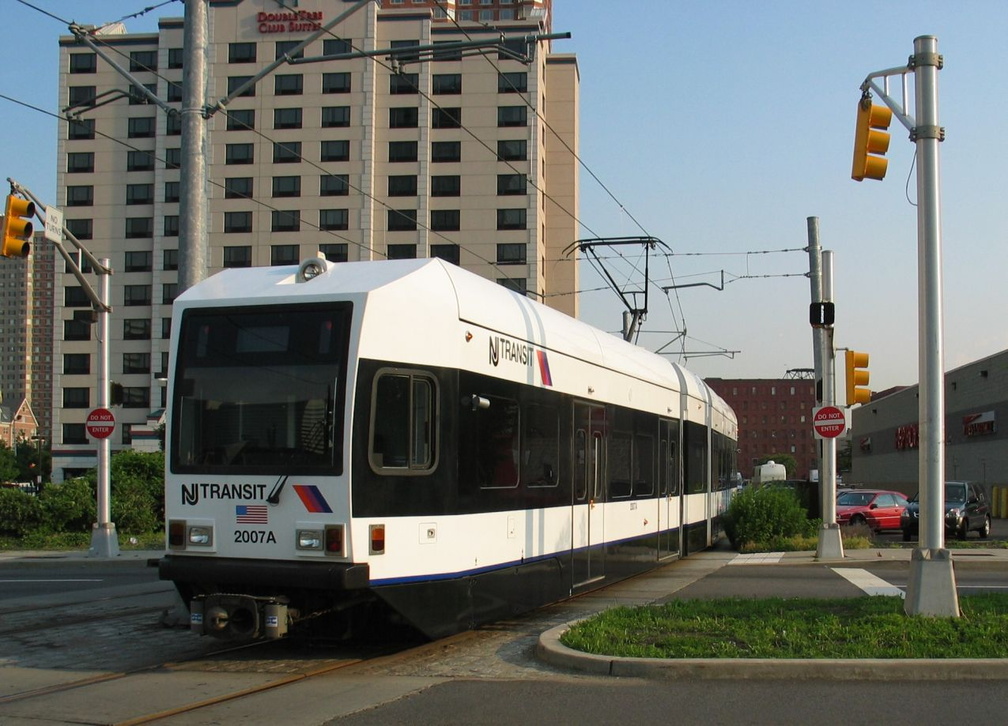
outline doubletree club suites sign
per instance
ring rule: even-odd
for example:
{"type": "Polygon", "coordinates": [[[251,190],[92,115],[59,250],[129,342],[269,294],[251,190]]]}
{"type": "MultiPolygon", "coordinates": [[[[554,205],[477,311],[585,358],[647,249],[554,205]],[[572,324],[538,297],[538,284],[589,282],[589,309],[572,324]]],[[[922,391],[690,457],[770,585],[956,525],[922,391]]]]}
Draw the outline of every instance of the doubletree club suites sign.
{"type": "Polygon", "coordinates": [[[298,11],[257,12],[257,29],[260,34],[307,32],[320,30],[324,14],[320,11],[312,11],[296,10],[298,11]]]}

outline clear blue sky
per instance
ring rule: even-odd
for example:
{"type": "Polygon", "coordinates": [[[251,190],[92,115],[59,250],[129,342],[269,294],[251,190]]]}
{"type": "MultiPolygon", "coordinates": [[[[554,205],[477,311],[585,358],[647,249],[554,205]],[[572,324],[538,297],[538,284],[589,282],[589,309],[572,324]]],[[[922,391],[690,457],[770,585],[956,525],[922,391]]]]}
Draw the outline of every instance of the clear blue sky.
{"type": "MultiPolygon", "coordinates": [[[[689,336],[667,350],[687,353],[689,367],[701,375],[737,378],[782,376],[787,369],[812,366],[807,254],[800,250],[807,245],[806,218],[819,217],[823,247],[835,251],[836,345],[870,352],[873,389],[917,382],[917,240],[914,147],[895,120],[888,176],[882,183],[849,179],[858,87],[869,72],[906,64],[916,35],[935,34],[946,65],[939,75],[940,119],[948,134],[941,148],[946,368],[952,368],[1008,348],[1008,327],[1001,320],[1008,241],[1005,194],[1008,147],[1004,132],[1008,94],[1002,61],[1008,9],[1004,0],[845,2],[718,0],[554,0],[554,32],[571,31],[572,39],[554,43],[554,51],[577,54],[581,81],[581,158],[618,201],[619,205],[582,169],[580,218],[583,237],[650,234],[663,240],[675,254],[652,258],[651,277],[659,285],[720,282],[724,270],[726,288],[685,287],[670,299],[653,287],[641,343],[653,349],[669,343],[684,323],[689,336]],[[738,351],[733,357],[700,355],[718,349],[738,351]]],[[[3,0],[9,36],[0,49],[0,93],[53,112],[57,111],[57,39],[67,29],[59,22],[13,0],[3,0]]],[[[0,178],[15,177],[45,199],[55,199],[56,121],[0,98],[0,178]]],[[[90,24],[116,20],[158,3],[153,0],[29,0],[33,4],[67,20],[90,24]]],[[[618,331],[622,307],[614,293],[602,290],[582,295],[582,318],[606,330],[618,331]]],[[[180,16],[181,1],[126,22],[130,32],[153,30],[158,15],[180,16]]],[[[626,261],[611,261],[617,280],[640,280],[638,255],[625,248],[626,261]]],[[[586,269],[581,288],[598,288],[604,283],[586,269]]]]}

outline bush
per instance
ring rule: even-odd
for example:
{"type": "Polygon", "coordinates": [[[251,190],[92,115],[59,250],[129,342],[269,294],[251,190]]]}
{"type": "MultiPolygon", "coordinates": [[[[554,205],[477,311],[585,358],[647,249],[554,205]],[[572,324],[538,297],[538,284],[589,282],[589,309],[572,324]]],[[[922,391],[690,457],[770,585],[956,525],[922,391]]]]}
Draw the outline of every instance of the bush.
{"type": "Polygon", "coordinates": [[[53,532],[89,532],[97,518],[96,509],[96,491],[93,485],[85,478],[68,479],[61,484],[48,484],[39,496],[39,502],[43,511],[43,524],[53,532]]]}
{"type": "Polygon", "coordinates": [[[43,522],[43,511],[38,499],[32,495],[15,488],[0,488],[0,535],[6,536],[21,537],[38,529],[43,522]]]}
{"type": "Polygon", "coordinates": [[[795,492],[783,488],[763,487],[758,489],[748,488],[736,493],[733,497],[724,518],[724,527],[733,547],[737,549],[749,543],[769,543],[773,540],[783,538],[817,536],[818,520],[809,520],[795,492]]]}

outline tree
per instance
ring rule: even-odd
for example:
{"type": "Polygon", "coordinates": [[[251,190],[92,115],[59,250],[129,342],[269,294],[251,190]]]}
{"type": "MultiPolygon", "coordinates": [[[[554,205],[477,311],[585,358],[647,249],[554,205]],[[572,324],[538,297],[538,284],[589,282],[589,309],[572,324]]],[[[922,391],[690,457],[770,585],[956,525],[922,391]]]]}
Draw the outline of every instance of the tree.
{"type": "Polygon", "coordinates": [[[0,442],[0,482],[9,482],[18,481],[19,473],[19,469],[16,454],[5,442],[0,442]]]}

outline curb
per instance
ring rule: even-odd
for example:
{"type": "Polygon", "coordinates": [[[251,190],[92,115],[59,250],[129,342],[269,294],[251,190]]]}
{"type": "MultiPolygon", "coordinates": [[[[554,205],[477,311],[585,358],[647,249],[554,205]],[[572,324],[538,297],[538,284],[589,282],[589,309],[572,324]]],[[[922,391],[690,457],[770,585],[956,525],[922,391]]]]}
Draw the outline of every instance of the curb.
{"type": "Polygon", "coordinates": [[[677,679],[713,680],[728,679],[773,680],[829,680],[838,681],[871,680],[894,681],[983,680],[1008,680],[1008,659],[858,659],[668,659],[610,656],[591,654],[569,648],[560,643],[560,638],[573,622],[546,631],[539,636],[535,651],[540,660],[553,666],[595,675],[662,680],[677,679]]]}

